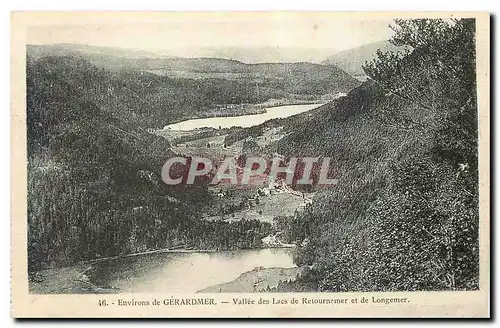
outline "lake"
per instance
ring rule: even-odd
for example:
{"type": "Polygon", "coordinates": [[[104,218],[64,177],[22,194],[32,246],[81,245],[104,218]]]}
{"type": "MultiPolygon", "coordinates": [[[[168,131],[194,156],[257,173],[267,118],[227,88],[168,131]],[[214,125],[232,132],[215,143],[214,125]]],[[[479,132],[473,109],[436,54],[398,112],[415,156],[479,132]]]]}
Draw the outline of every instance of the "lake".
{"type": "Polygon", "coordinates": [[[236,126],[241,127],[249,127],[261,124],[269,120],[279,118],[284,118],[305,112],[321,106],[324,104],[303,104],[301,105],[291,105],[272,107],[266,108],[266,113],[258,114],[237,116],[225,117],[214,117],[188,120],[165,126],[164,129],[168,129],[180,131],[194,130],[200,128],[228,128],[236,126]]]}
{"type": "Polygon", "coordinates": [[[145,255],[96,264],[96,268],[92,275],[93,282],[98,285],[115,287],[125,293],[192,293],[214,285],[228,282],[238,278],[241,274],[252,270],[257,267],[270,268],[274,267],[283,268],[295,268],[293,261],[293,249],[287,248],[267,248],[261,249],[227,251],[208,253],[161,253],[145,255]]]}
{"type": "MultiPolygon", "coordinates": [[[[193,293],[212,286],[229,282],[234,280],[244,273],[251,271],[256,267],[271,268],[295,268],[296,266],[293,262],[293,249],[287,248],[266,248],[260,249],[226,251],[206,253],[157,253],[116,260],[95,264],[95,268],[91,274],[93,283],[99,286],[113,287],[124,293],[193,293]]],[[[248,127],[260,124],[272,119],[284,118],[305,112],[321,106],[323,104],[308,104],[306,105],[291,105],[265,108],[267,113],[229,117],[217,117],[189,120],[169,125],[164,128],[175,130],[192,130],[200,128],[227,128],[235,126],[248,127]]]]}

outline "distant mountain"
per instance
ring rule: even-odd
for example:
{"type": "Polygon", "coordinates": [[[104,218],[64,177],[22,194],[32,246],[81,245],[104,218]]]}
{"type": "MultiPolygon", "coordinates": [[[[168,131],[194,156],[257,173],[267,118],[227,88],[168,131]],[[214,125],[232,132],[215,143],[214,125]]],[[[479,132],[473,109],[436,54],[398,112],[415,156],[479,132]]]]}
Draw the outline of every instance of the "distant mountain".
{"type": "Polygon", "coordinates": [[[373,60],[376,56],[376,53],[379,49],[384,52],[388,52],[392,51],[397,52],[403,52],[405,48],[396,46],[385,40],[383,41],[375,42],[340,52],[329,57],[321,63],[321,64],[335,65],[342,69],[353,76],[359,77],[365,75],[362,66],[365,62],[373,60]]]}
{"type": "Polygon", "coordinates": [[[206,79],[221,78],[227,80],[239,81],[243,80],[266,88],[277,89],[284,89],[292,94],[315,95],[336,94],[340,92],[346,92],[359,85],[358,81],[339,68],[333,65],[312,64],[307,62],[287,63],[270,63],[248,64],[233,60],[214,58],[177,58],[161,60],[162,68],[152,69],[153,62],[148,62],[149,71],[159,75],[163,75],[171,77],[187,77],[195,79],[206,79]]]}
{"type": "Polygon", "coordinates": [[[194,47],[174,49],[154,52],[135,49],[130,49],[79,44],[62,43],[50,45],[27,45],[33,55],[39,57],[45,56],[49,54],[64,55],[72,55],[77,54],[115,56],[126,58],[174,58],[178,57],[185,58],[215,58],[233,60],[248,64],[265,63],[303,62],[320,63],[327,57],[336,51],[333,49],[322,49],[310,48],[269,46],[263,47],[194,47]]]}
{"type": "Polygon", "coordinates": [[[79,54],[81,55],[96,56],[116,56],[126,58],[150,58],[167,57],[156,53],[135,49],[127,49],[115,47],[105,47],[81,44],[61,43],[60,44],[42,45],[27,45],[27,49],[30,54],[35,57],[42,57],[50,55],[63,56],[79,54]]]}
{"type": "MultiPolygon", "coordinates": [[[[226,95],[244,102],[261,102],[271,98],[278,98],[293,97],[293,95],[316,96],[346,92],[359,85],[358,81],[342,70],[334,65],[326,65],[303,62],[291,63],[270,63],[248,64],[235,60],[216,58],[191,58],[169,57],[144,51],[129,51],[125,49],[65,44],[43,45],[28,45],[28,58],[35,60],[44,57],[70,57],[83,59],[97,67],[120,72],[152,73],[167,78],[178,80],[207,80],[202,83],[213,89],[214,85],[229,84],[216,96],[212,95],[208,98],[212,99],[226,95]],[[253,95],[239,99],[242,94],[253,95]]],[[[198,86],[192,90],[207,89],[204,87],[198,86]]],[[[223,103],[229,103],[226,99],[223,103]]]]}
{"type": "Polygon", "coordinates": [[[335,49],[323,48],[322,49],[301,47],[291,47],[267,46],[265,47],[220,47],[216,48],[208,47],[179,49],[166,52],[169,56],[190,57],[211,57],[227,59],[231,59],[251,64],[262,63],[304,62],[319,63],[336,51],[335,49]]]}

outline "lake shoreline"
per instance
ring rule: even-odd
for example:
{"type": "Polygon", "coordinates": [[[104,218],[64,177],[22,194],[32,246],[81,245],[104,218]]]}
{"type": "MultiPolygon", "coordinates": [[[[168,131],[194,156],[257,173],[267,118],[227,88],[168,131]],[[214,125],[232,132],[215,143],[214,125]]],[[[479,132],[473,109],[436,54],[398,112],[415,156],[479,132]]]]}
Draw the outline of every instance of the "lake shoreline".
{"type": "Polygon", "coordinates": [[[275,267],[267,268],[257,267],[250,271],[244,272],[236,279],[220,284],[210,286],[196,292],[199,293],[243,293],[264,292],[268,292],[272,289],[278,286],[279,282],[292,281],[296,280],[303,271],[302,267],[285,268],[275,267]]]}
{"type": "MultiPolygon", "coordinates": [[[[164,129],[169,126],[191,120],[224,117],[233,117],[257,115],[266,113],[268,107],[280,107],[298,105],[303,105],[324,104],[335,99],[331,99],[298,100],[284,100],[268,101],[263,103],[253,104],[250,103],[231,105],[236,107],[223,107],[215,109],[211,112],[203,113],[199,115],[187,117],[176,120],[173,121],[164,127],[164,129]],[[217,110],[223,110],[222,112],[217,110]]],[[[227,106],[232,106],[230,105],[224,105],[227,106]]]]}
{"type": "Polygon", "coordinates": [[[100,258],[79,262],[85,264],[90,264],[102,262],[106,261],[110,261],[129,258],[137,256],[154,254],[169,253],[215,253],[227,251],[255,250],[263,249],[286,248],[294,248],[297,246],[294,244],[278,244],[274,246],[264,245],[261,247],[247,248],[243,248],[231,250],[211,250],[189,249],[168,249],[170,248],[153,250],[143,252],[133,253],[102,258],[100,258]]]}
{"type": "MultiPolygon", "coordinates": [[[[129,256],[113,257],[83,262],[68,267],[52,268],[41,270],[33,274],[29,282],[29,291],[33,294],[114,294],[126,292],[116,284],[112,278],[106,276],[102,279],[100,269],[105,262],[111,262],[127,268],[134,265],[135,261],[129,262],[119,262],[119,261],[142,257],[155,254],[190,255],[211,254],[218,255],[236,253],[243,251],[260,251],[276,249],[291,249],[292,247],[268,247],[222,251],[176,250],[160,250],[130,254],[129,256]]],[[[269,264],[262,266],[257,262],[252,269],[248,268],[239,272],[237,276],[233,279],[226,280],[230,282],[236,279],[240,276],[252,271],[271,268],[269,264]]],[[[293,268],[286,266],[278,269],[288,270],[293,268]]],[[[199,290],[207,288],[215,284],[209,284],[199,290]]],[[[139,261],[151,261],[146,258],[139,261]]],[[[223,281],[217,284],[224,284],[223,281]]]]}
{"type": "Polygon", "coordinates": [[[253,107],[250,112],[239,112],[231,114],[231,113],[224,112],[219,115],[203,115],[199,117],[194,117],[183,119],[169,124],[157,131],[191,131],[199,129],[210,129],[227,128],[240,126],[245,128],[261,124],[266,121],[278,118],[284,118],[302,113],[303,112],[316,108],[328,103],[328,100],[314,100],[316,101],[292,102],[288,103],[260,104],[259,107],[253,107]],[[271,116],[270,110],[280,109],[285,107],[302,106],[312,106],[316,105],[315,107],[282,116],[271,116]],[[265,117],[265,119],[256,123],[249,125],[241,125],[237,124],[226,126],[223,120],[228,119],[236,120],[243,117],[250,119],[254,119],[260,116],[265,117]],[[186,128],[179,129],[178,127],[194,122],[207,121],[210,120],[222,120],[219,125],[208,126],[200,123],[198,127],[186,129],[186,128]]]}
{"type": "MultiPolygon", "coordinates": [[[[220,254],[225,257],[224,252],[257,251],[268,249],[293,249],[297,245],[289,244],[278,244],[276,245],[267,245],[246,249],[223,250],[211,249],[165,248],[97,258],[81,261],[70,267],[50,268],[34,273],[34,279],[30,283],[30,291],[43,294],[48,293],[118,293],[124,287],[120,284],[121,278],[116,276],[116,271],[102,272],[102,265],[107,266],[107,261],[112,268],[116,266],[126,269],[138,261],[143,262],[151,261],[149,255],[162,254],[204,254],[220,254]],[[145,257],[145,259],[129,260],[128,259],[145,257]]],[[[293,265],[293,260],[276,263],[270,263],[266,257],[253,262],[254,267],[240,267],[241,271],[232,269],[237,278],[252,269],[261,267],[265,269],[272,267],[282,269],[289,269],[288,265],[293,265]]],[[[296,106],[306,106],[306,108],[291,108],[287,110],[280,109],[278,115],[292,116],[321,106],[324,101],[295,101],[296,106]]],[[[262,106],[278,105],[268,109],[290,106],[290,102],[280,103],[264,103],[262,106]]],[[[156,260],[152,262],[163,263],[156,260]]],[[[173,258],[168,255],[166,258],[173,258]]]]}

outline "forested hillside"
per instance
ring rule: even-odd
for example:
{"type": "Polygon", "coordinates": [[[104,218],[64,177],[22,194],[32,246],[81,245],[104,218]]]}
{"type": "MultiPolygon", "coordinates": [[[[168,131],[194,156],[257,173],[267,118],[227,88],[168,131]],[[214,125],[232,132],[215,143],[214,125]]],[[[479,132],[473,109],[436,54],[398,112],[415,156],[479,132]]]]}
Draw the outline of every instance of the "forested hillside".
{"type": "Polygon", "coordinates": [[[317,191],[312,208],[301,219],[306,224],[295,228],[297,235],[309,240],[308,245],[301,248],[296,260],[299,265],[309,264],[309,272],[294,284],[281,285],[279,290],[362,291],[433,290],[478,289],[479,256],[478,239],[478,208],[477,111],[475,57],[475,22],[472,18],[452,21],[434,20],[396,20],[393,44],[414,49],[407,55],[379,52],[378,57],[363,68],[370,79],[343,98],[324,106],[299,124],[289,127],[290,134],[279,142],[278,151],[291,156],[330,156],[340,182],[334,187],[317,191]]]}
{"type": "Polygon", "coordinates": [[[149,128],[155,129],[180,120],[225,113],[226,107],[241,104],[258,104],[274,99],[318,99],[322,95],[350,90],[359,83],[336,67],[303,63],[247,65],[236,61],[217,59],[160,58],[154,54],[140,51],[130,52],[120,49],[62,44],[46,46],[27,46],[28,210],[29,270],[34,271],[48,267],[68,265],[81,260],[181,245],[216,250],[259,246],[262,238],[269,233],[270,225],[256,221],[224,222],[200,221],[198,210],[209,196],[205,183],[179,187],[168,187],[160,180],[160,171],[166,159],[173,155],[166,139],[147,133],[149,128]],[[187,77],[162,73],[164,69],[191,75],[187,77]],[[250,74],[251,79],[239,74],[250,74]]]}
{"type": "Polygon", "coordinates": [[[86,101],[93,102],[99,107],[108,112],[110,116],[135,120],[135,125],[144,129],[153,127],[160,128],[172,122],[188,118],[202,116],[218,105],[223,104],[256,103],[263,102],[271,98],[282,98],[283,92],[279,90],[261,89],[257,92],[254,85],[244,81],[231,81],[223,79],[215,79],[199,81],[191,79],[175,79],[129,68],[116,70],[103,68],[95,65],[83,58],[71,56],[65,57],[50,56],[39,58],[28,57],[28,70],[35,78],[38,76],[48,80],[57,80],[64,84],[71,85],[82,97],[86,101]]]}
{"type": "Polygon", "coordinates": [[[190,102],[211,102],[214,98],[193,87],[190,81],[177,81],[167,78],[130,71],[114,72],[97,67],[83,59],[70,57],[44,57],[37,59],[28,58],[27,67],[28,204],[28,255],[30,273],[48,267],[68,265],[81,260],[181,245],[204,249],[232,249],[258,246],[262,237],[269,233],[269,225],[254,221],[212,223],[199,220],[197,208],[207,198],[206,185],[200,184],[169,189],[160,179],[160,171],[166,159],[172,156],[169,143],[165,139],[145,132],[148,127],[186,114],[180,110],[190,102]],[[148,90],[145,85],[146,81],[151,84],[148,90]]]}
{"type": "Polygon", "coordinates": [[[87,62],[99,69],[113,71],[120,79],[124,78],[129,88],[136,93],[147,86],[144,96],[153,95],[149,101],[160,100],[167,103],[169,111],[176,109],[180,112],[187,111],[191,114],[208,109],[216,104],[260,103],[272,98],[282,99],[308,98],[348,91],[360,83],[341,69],[333,65],[324,65],[301,62],[293,63],[268,63],[248,64],[233,60],[217,58],[180,58],[164,57],[145,52],[132,51],[128,53],[124,50],[109,48],[67,44],[57,44],[55,45],[28,45],[28,54],[34,59],[50,57],[61,58],[72,58],[87,62]],[[143,84],[136,85],[137,79],[143,84]],[[177,103],[171,103],[177,98],[177,103]]]}

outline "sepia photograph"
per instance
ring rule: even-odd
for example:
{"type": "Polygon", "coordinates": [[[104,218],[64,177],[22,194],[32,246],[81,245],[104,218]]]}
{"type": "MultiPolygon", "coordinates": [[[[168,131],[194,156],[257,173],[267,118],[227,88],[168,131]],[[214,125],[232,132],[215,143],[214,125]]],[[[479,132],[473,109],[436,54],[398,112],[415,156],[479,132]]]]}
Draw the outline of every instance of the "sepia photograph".
{"type": "MultiPolygon", "coordinates": [[[[474,293],[482,307],[470,315],[487,313],[489,286],[489,20],[488,14],[363,13],[291,12],[247,13],[93,13],[33,13],[13,13],[13,33],[20,33],[12,57],[18,96],[13,104],[13,191],[12,229],[14,280],[21,280],[15,290],[32,299],[96,296],[95,307],[122,310],[160,306],[218,307],[220,315],[235,316],[219,307],[273,305],[289,310],[269,316],[296,316],[290,306],[336,308],[361,303],[380,307],[411,306],[413,296],[421,292],[474,293]]],[[[33,305],[22,313],[46,311],[33,305]]]]}

